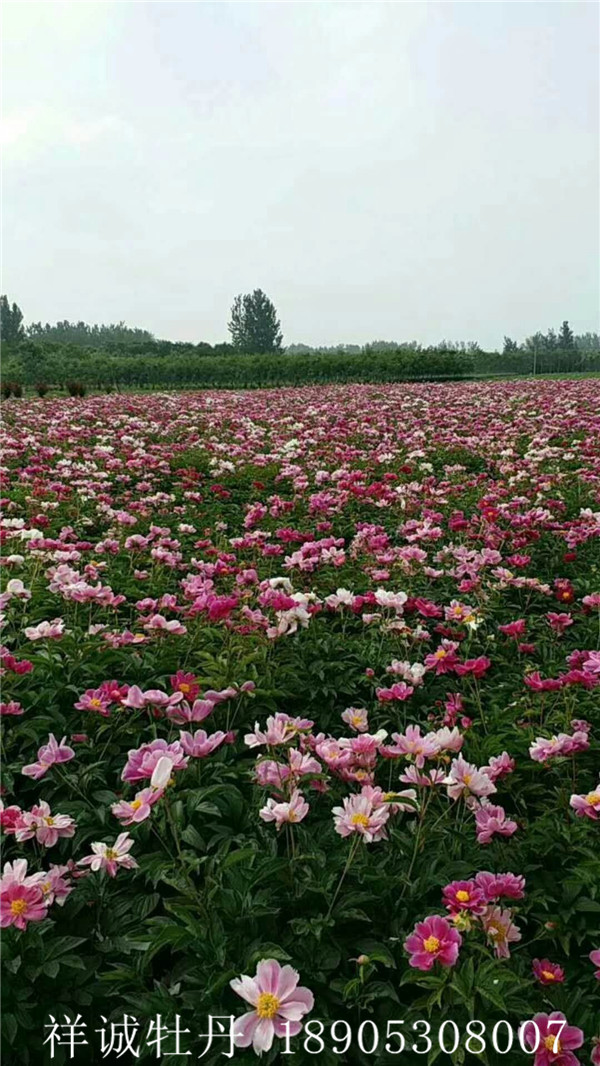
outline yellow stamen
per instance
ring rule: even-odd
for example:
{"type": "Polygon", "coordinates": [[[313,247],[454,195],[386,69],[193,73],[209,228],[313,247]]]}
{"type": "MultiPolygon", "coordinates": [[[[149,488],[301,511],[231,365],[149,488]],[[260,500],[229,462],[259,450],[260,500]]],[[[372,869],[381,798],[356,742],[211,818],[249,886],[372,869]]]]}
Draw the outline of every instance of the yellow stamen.
{"type": "Polygon", "coordinates": [[[361,813],[357,813],[351,816],[351,825],[361,826],[364,828],[368,827],[369,823],[369,819],[367,815],[361,813]]]}
{"type": "Polygon", "coordinates": [[[28,905],[26,900],[22,898],[11,901],[10,907],[11,913],[15,916],[21,916],[27,909],[28,905]]]}
{"type": "Polygon", "coordinates": [[[558,1054],[562,1049],[560,1041],[556,1036],[551,1034],[545,1037],[544,1044],[546,1049],[555,1053],[558,1054]]]}
{"type": "Polygon", "coordinates": [[[541,972],[543,977],[547,980],[550,981],[554,981],[555,979],[555,975],[551,972],[547,970],[542,970],[541,972]]]}
{"type": "Polygon", "coordinates": [[[423,946],[426,952],[432,954],[438,951],[440,947],[440,942],[438,938],[434,936],[430,936],[423,942],[423,946]]]}
{"type": "Polygon", "coordinates": [[[280,1000],[273,994],[264,992],[259,995],[256,1007],[256,1013],[260,1018],[271,1019],[275,1017],[280,1007],[280,1000]]]}
{"type": "Polygon", "coordinates": [[[142,805],[142,801],[138,799],[136,799],[131,802],[131,808],[134,810],[138,810],[142,805]]]}
{"type": "Polygon", "coordinates": [[[462,902],[468,902],[470,899],[470,895],[468,891],[464,890],[460,890],[456,892],[456,897],[457,901],[462,902]]]}

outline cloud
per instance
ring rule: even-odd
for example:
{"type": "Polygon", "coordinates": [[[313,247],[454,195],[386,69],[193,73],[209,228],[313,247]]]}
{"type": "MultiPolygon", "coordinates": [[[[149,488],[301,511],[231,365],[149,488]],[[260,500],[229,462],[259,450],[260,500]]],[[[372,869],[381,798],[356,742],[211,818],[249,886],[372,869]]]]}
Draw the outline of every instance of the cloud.
{"type": "Polygon", "coordinates": [[[131,135],[131,127],[118,116],[111,114],[92,116],[76,115],[45,106],[38,106],[4,115],[0,142],[5,150],[5,160],[25,161],[47,151],[62,147],[73,148],[84,148],[97,142],[123,140],[131,135]]]}

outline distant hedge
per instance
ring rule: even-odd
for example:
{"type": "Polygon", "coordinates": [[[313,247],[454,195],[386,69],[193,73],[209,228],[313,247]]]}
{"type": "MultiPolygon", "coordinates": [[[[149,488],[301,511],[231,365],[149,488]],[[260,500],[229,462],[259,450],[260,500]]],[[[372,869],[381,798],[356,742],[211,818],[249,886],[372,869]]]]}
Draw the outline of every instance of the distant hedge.
{"type": "MultiPolygon", "coordinates": [[[[412,380],[457,379],[497,374],[530,374],[533,370],[531,353],[519,351],[512,353],[459,352],[430,349],[420,351],[404,350],[349,354],[330,353],[255,355],[207,354],[190,346],[180,346],[178,351],[160,355],[155,345],[146,351],[143,344],[136,345],[136,354],[26,340],[17,347],[3,346],[3,378],[30,386],[41,384],[63,386],[70,381],[78,381],[88,387],[237,387],[242,388],[344,382],[378,382],[412,380]]],[[[544,359],[538,359],[536,373],[600,370],[600,355],[585,356],[577,352],[562,365],[544,365],[544,359]]]]}

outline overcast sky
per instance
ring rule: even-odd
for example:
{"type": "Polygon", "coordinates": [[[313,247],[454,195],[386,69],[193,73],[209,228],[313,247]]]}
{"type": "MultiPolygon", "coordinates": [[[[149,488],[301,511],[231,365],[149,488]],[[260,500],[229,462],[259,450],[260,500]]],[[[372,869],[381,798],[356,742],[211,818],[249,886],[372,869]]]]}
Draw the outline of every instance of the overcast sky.
{"type": "Polygon", "coordinates": [[[226,340],[229,310],[234,294],[261,286],[279,309],[286,343],[328,344],[379,339],[478,339],[483,346],[500,346],[505,332],[518,338],[568,319],[576,332],[599,329],[599,6],[594,2],[252,2],[22,3],[4,4],[4,97],[3,290],[22,307],[26,320],[84,319],[90,322],[124,321],[170,339],[226,340]]]}

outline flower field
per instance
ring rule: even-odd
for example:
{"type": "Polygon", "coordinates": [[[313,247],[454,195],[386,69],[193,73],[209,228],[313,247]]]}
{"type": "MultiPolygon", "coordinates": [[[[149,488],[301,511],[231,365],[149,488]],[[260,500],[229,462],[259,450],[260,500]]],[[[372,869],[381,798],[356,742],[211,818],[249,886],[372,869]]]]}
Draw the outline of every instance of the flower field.
{"type": "Polygon", "coordinates": [[[600,382],[530,380],[491,384],[325,386],[267,391],[95,396],[85,399],[12,400],[4,405],[2,557],[2,835],[3,1047],[7,1063],[222,1062],[235,1045],[235,1061],[347,1063],[527,1063],[554,1066],[600,1063],[600,720],[600,382]]]}

